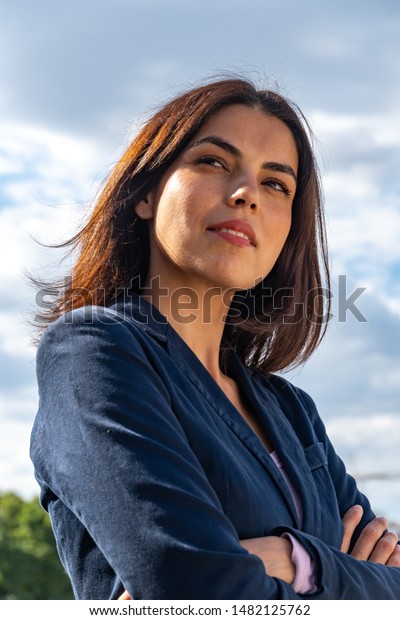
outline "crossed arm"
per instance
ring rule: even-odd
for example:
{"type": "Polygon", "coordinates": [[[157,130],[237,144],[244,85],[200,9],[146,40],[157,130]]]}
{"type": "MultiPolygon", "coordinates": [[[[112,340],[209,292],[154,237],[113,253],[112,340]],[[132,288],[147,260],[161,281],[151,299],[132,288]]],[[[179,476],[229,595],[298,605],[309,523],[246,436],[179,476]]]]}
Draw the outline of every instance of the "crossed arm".
{"type": "MultiPolygon", "coordinates": [[[[388,530],[388,520],[383,517],[376,517],[364,527],[350,555],[356,559],[400,568],[400,545],[398,545],[398,537],[396,533],[388,530]]],[[[295,576],[295,567],[291,558],[292,545],[288,539],[276,536],[267,536],[245,540],[241,540],[241,546],[249,552],[258,556],[263,562],[267,574],[273,577],[280,578],[289,584],[293,583],[295,576]]],[[[353,505],[345,514],[343,518],[344,533],[340,550],[345,553],[349,552],[351,539],[357,526],[362,519],[363,509],[360,505],[353,505]]],[[[119,598],[119,600],[132,600],[130,595],[126,590],[119,598]]]]}
{"type": "MultiPolygon", "coordinates": [[[[400,568],[400,547],[397,534],[387,530],[388,522],[385,517],[376,517],[364,527],[350,555],[356,559],[400,568]]],[[[289,584],[293,583],[295,575],[295,568],[291,558],[292,547],[289,540],[276,536],[264,537],[241,541],[241,545],[248,551],[260,557],[268,575],[285,580],[289,584]]],[[[354,505],[346,512],[343,518],[344,531],[341,548],[341,552],[348,553],[352,536],[363,515],[363,508],[359,505],[354,505]]]]}

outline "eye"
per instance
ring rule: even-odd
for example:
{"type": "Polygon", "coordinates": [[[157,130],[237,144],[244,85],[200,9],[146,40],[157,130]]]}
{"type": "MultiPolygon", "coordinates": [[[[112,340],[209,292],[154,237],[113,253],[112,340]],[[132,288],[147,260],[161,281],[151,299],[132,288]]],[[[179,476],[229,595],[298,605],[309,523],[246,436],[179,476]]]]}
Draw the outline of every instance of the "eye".
{"type": "Polygon", "coordinates": [[[224,169],[226,169],[226,167],[218,158],[211,156],[203,156],[197,160],[197,163],[203,163],[213,167],[224,169]]]}
{"type": "Polygon", "coordinates": [[[292,193],[291,192],[288,188],[285,183],[279,180],[274,179],[270,179],[268,180],[263,182],[263,186],[264,185],[271,188],[272,189],[282,193],[288,196],[292,193]]]}

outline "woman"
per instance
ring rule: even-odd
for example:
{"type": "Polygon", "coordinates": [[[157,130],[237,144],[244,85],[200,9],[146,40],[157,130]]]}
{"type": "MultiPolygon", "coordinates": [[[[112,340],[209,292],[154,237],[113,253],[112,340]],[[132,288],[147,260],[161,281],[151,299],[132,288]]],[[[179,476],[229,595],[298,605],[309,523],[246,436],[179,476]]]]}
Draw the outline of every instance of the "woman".
{"type": "Polygon", "coordinates": [[[70,242],[80,251],[70,279],[57,292],[38,351],[37,370],[40,404],[32,435],[31,452],[44,506],[50,513],[60,555],[78,598],[199,599],[400,598],[400,558],[395,534],[386,531],[387,521],[376,517],[333,449],[310,397],[273,373],[306,360],[323,337],[327,301],[322,284],[328,282],[323,217],[317,171],[304,120],[293,104],[272,91],[259,91],[246,80],[231,79],[207,83],[172,100],[148,121],[114,168],[84,229],[70,242]]]}

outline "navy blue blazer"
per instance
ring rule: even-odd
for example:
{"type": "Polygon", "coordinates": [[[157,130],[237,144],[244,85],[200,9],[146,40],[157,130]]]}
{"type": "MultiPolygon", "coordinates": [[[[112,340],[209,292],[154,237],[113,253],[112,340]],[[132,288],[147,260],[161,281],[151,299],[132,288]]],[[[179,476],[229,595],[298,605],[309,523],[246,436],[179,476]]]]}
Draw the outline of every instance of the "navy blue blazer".
{"type": "Polygon", "coordinates": [[[232,349],[229,353],[229,374],[236,379],[249,405],[258,416],[301,497],[304,515],[301,527],[287,484],[264,446],[185,342],[155,308],[136,295],[133,302],[117,304],[109,308],[86,307],[65,315],[46,329],[37,353],[39,409],[32,432],[31,455],[40,487],[42,504],[50,515],[60,556],[73,585],[75,596],[82,599],[113,599],[125,589],[136,599],[301,599],[286,582],[266,575],[261,559],[241,548],[239,540],[289,532],[299,539],[316,562],[318,590],[311,599],[400,599],[400,569],[361,561],[341,552],[342,514],[356,502],[364,507],[364,517],[353,539],[374,516],[367,499],[360,492],[330,443],[311,397],[278,376],[266,378],[244,366],[232,349]]]}

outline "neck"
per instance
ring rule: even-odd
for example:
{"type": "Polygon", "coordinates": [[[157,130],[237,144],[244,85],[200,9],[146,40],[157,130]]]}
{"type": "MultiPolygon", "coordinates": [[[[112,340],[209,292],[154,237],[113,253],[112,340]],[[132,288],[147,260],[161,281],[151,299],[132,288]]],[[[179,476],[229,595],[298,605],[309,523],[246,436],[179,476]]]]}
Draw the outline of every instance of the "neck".
{"type": "Polygon", "coordinates": [[[231,289],[222,289],[215,286],[203,284],[199,287],[161,287],[159,278],[154,278],[147,283],[144,298],[155,306],[167,319],[170,324],[196,355],[215,380],[220,383],[226,379],[219,366],[219,358],[221,342],[226,318],[234,293],[231,289]]]}

